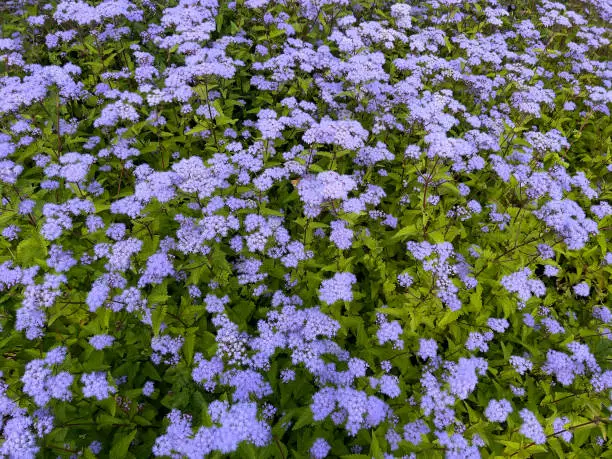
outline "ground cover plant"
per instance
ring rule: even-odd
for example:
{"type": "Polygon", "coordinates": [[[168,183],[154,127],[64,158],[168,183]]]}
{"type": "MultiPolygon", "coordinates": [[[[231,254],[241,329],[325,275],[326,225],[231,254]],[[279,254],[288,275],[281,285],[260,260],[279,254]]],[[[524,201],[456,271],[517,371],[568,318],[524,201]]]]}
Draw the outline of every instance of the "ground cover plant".
{"type": "Polygon", "coordinates": [[[405,3],[376,0],[4,0],[0,12],[0,458],[139,458],[148,457],[325,458],[610,457],[612,396],[611,346],[612,124],[611,3],[606,0],[553,2],[546,0],[433,0],[405,3]]]}

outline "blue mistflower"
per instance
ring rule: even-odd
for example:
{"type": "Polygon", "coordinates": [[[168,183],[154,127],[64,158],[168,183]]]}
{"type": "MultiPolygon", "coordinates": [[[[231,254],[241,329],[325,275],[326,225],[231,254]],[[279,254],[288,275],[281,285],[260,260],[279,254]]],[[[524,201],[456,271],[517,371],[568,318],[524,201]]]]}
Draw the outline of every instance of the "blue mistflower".
{"type": "Polygon", "coordinates": [[[86,397],[93,397],[99,400],[103,400],[107,398],[112,394],[116,392],[116,388],[109,385],[107,378],[106,372],[94,372],[90,373],[86,373],[82,374],[81,379],[84,385],[83,389],[83,395],[86,397]]]}
{"type": "Polygon", "coordinates": [[[499,400],[491,399],[484,413],[488,420],[492,422],[505,422],[508,416],[513,410],[511,405],[509,401],[504,399],[497,401],[499,400]]]}
{"type": "Polygon", "coordinates": [[[89,342],[94,349],[100,350],[105,348],[111,346],[115,338],[112,336],[104,334],[99,334],[101,335],[96,335],[90,338],[89,342]]]}
{"type": "Polygon", "coordinates": [[[510,325],[507,319],[501,318],[491,318],[487,320],[487,325],[496,332],[503,333],[509,326],[510,325]]]}
{"type": "Polygon", "coordinates": [[[321,459],[326,458],[331,448],[329,444],[325,439],[321,438],[317,438],[314,443],[310,449],[310,453],[314,459],[321,459]]]}
{"type": "Polygon", "coordinates": [[[430,429],[427,425],[423,420],[420,419],[413,422],[408,423],[404,425],[404,430],[403,435],[405,440],[417,446],[421,441],[421,436],[429,433],[430,429]]]}
{"type": "Polygon", "coordinates": [[[409,274],[405,273],[402,273],[398,274],[397,279],[398,284],[402,287],[407,288],[411,286],[413,282],[413,279],[409,274]]]}
{"type": "Polygon", "coordinates": [[[590,289],[589,285],[585,282],[581,282],[581,283],[574,285],[573,288],[574,293],[578,296],[585,297],[589,296],[590,290],[590,289]]]}
{"type": "Polygon", "coordinates": [[[379,314],[379,319],[380,327],[377,333],[377,337],[380,345],[384,345],[385,343],[390,341],[394,343],[394,349],[403,349],[404,345],[403,340],[400,339],[400,336],[404,331],[400,323],[397,321],[388,322],[382,314],[379,314]]]}
{"type": "Polygon", "coordinates": [[[419,340],[420,346],[419,350],[417,353],[418,356],[424,360],[430,359],[434,359],[437,355],[438,345],[434,339],[423,339],[423,338],[419,340]]]}
{"type": "Polygon", "coordinates": [[[330,240],[340,249],[348,249],[352,246],[353,232],[352,230],[346,227],[347,223],[343,220],[338,220],[331,222],[331,229],[330,240]]]}
{"type": "Polygon", "coordinates": [[[564,441],[569,443],[571,440],[573,435],[571,431],[566,429],[565,426],[571,421],[566,417],[558,417],[553,422],[553,430],[556,436],[562,438],[564,441]]]}
{"type": "Polygon", "coordinates": [[[519,432],[524,435],[530,439],[536,444],[543,444],[546,440],[546,436],[543,429],[541,425],[534,414],[529,410],[525,408],[520,411],[519,413],[523,421],[519,432]]]}
{"type": "Polygon", "coordinates": [[[338,301],[352,301],[353,297],[352,286],[357,280],[356,276],[351,273],[345,272],[343,273],[337,273],[330,279],[322,281],[320,290],[319,299],[328,304],[332,304],[338,301]]]}
{"type": "Polygon", "coordinates": [[[154,391],[155,390],[153,381],[147,381],[144,385],[142,389],[142,391],[143,395],[148,396],[150,396],[154,391]]]}

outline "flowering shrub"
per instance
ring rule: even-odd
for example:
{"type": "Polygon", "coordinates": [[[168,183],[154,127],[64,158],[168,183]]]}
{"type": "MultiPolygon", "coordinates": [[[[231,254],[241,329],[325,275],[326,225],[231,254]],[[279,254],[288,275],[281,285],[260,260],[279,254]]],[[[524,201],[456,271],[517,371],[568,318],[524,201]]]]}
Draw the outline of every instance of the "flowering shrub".
{"type": "Polygon", "coordinates": [[[106,457],[110,458],[173,457],[349,458],[438,457],[605,457],[611,441],[612,255],[608,245],[612,233],[610,3],[605,0],[463,0],[395,1],[371,0],[5,0],[0,7],[0,456],[9,458],[106,457]]]}

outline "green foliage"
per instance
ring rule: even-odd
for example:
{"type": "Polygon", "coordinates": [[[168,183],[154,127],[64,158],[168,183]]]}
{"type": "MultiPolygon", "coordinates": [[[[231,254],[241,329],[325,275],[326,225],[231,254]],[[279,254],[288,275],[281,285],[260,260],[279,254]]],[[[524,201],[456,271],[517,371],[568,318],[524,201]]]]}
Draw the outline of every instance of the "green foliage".
{"type": "MultiPolygon", "coordinates": [[[[266,295],[253,295],[254,286],[239,282],[236,267],[239,257],[225,240],[210,245],[208,253],[173,254],[173,266],[184,275],[179,283],[169,277],[141,289],[151,309],[150,324],[142,311],[88,309],[87,298],[95,280],[108,271],[102,258],[74,266],[67,274],[68,281],[46,313],[45,334],[31,341],[15,328],[17,312],[23,305],[25,286],[0,288],[0,368],[9,396],[32,415],[37,405],[22,393],[25,366],[57,346],[66,346],[69,357],[52,371],[74,374],[71,400],[52,400],[48,405],[55,417],[53,430],[41,439],[39,457],[149,458],[155,441],[168,430],[167,416],[174,408],[191,415],[194,426],[212,426],[208,406],[213,400],[232,400],[232,391],[222,385],[208,392],[191,377],[199,354],[208,360],[218,353],[217,329],[203,304],[189,293],[188,286],[230,297],[227,315],[240,331],[258,335],[258,325],[272,309],[269,292],[290,289],[308,307],[317,306],[341,326],[333,341],[369,365],[368,376],[382,377],[381,362],[390,361],[403,395],[385,400],[403,425],[421,418],[423,362],[417,355],[420,338],[434,338],[443,359],[455,362],[475,354],[464,347],[471,333],[488,331],[487,318],[507,318],[510,329],[491,342],[487,354],[488,372],[478,380],[478,389],[452,407],[467,439],[476,434],[483,440],[482,457],[549,458],[610,457],[610,401],[606,391],[597,392],[588,376],[580,376],[566,387],[542,370],[549,350],[566,351],[568,342],[586,343],[603,371],[610,370],[611,334],[592,314],[595,306],[611,306],[612,266],[603,262],[611,248],[612,216],[597,219],[598,231],[581,250],[572,250],[534,214],[549,198],[532,199],[515,176],[503,182],[491,166],[470,172],[454,170],[451,163],[424,156],[409,160],[402,156],[408,144],[427,150],[427,127],[412,119],[409,110],[395,107],[393,115],[410,126],[404,133],[391,129],[375,130],[375,115],[364,109],[374,96],[348,86],[335,94],[369,133],[368,146],[383,140],[396,157],[384,166],[359,169],[353,161],[355,152],[336,145],[312,143],[311,158],[295,160],[311,174],[331,170],[347,175],[362,171],[363,188],[372,183],[384,189],[381,207],[398,219],[395,228],[374,219],[367,213],[345,213],[340,199],[324,202],[320,219],[306,218],[298,188],[302,175],[277,182],[265,193],[234,178],[229,187],[217,191],[222,198],[245,196],[256,206],[231,212],[225,206],[215,215],[282,217],[290,236],[314,254],[289,270],[274,257],[258,256],[266,276],[266,295]],[[462,308],[451,311],[440,298],[436,276],[405,250],[407,241],[450,242],[457,254],[479,253],[470,259],[470,272],[479,284],[470,290],[454,278],[462,308]],[[547,293],[518,304],[516,295],[500,285],[500,279],[527,267],[544,283],[547,293]],[[321,304],[321,283],[341,271],[356,275],[352,301],[321,304]],[[107,373],[110,382],[123,378],[117,393],[103,400],[83,397],[80,376],[94,371],[107,373]],[[184,337],[178,364],[152,364],[151,338],[166,334],[184,337]],[[334,220],[343,219],[354,233],[352,248],[343,251],[315,232],[329,229],[334,220]],[[522,407],[537,413],[546,434],[545,444],[533,444],[520,433],[522,407]],[[516,408],[504,423],[489,422],[483,412],[492,398],[512,400],[516,408]],[[379,343],[380,317],[401,323],[403,349],[379,343]],[[510,215],[506,227],[492,222],[490,208],[464,219],[454,210],[466,207],[470,198],[510,215]],[[565,326],[562,334],[526,327],[523,314],[542,318],[542,308],[565,326]],[[554,419],[568,415],[573,439],[569,444],[555,436],[554,419]],[[508,362],[511,356],[528,354],[535,370],[520,376],[508,362]],[[97,351],[88,340],[99,333],[114,336],[114,345],[97,351]],[[589,297],[575,296],[572,287],[585,280],[591,288],[589,297]],[[555,249],[555,258],[543,261],[537,249],[544,243],[555,249]],[[102,441],[102,452],[95,456],[88,447],[93,440],[102,441]],[[415,280],[405,288],[396,280],[404,272],[415,280]],[[156,383],[150,398],[141,392],[147,380],[156,383]],[[543,276],[545,265],[561,268],[557,276],[543,276]],[[471,187],[469,198],[459,193],[459,183],[471,187]],[[511,386],[525,388],[526,396],[514,396],[511,386]]],[[[251,43],[228,43],[227,55],[241,62],[232,78],[207,75],[194,80],[188,104],[207,108],[203,115],[183,113],[177,101],[156,105],[156,116],[167,119],[161,126],[147,120],[149,108],[139,107],[140,122],[125,123],[124,139],[132,139],[139,154],[133,161],[107,154],[104,171],[97,164],[90,174],[103,188],[99,196],[61,178],[57,189],[44,189],[45,171],[33,165],[35,155],[45,153],[56,162],[66,151],[84,152],[83,144],[93,136],[102,136],[101,148],[112,148],[122,139],[95,125],[107,102],[93,90],[107,72],[137,68],[131,44],[151,51],[159,74],[186,61],[178,46],[163,51],[141,40],[147,24],[116,19],[130,26],[129,35],[100,45],[92,33],[49,50],[39,38],[55,31],[50,20],[34,32],[24,19],[43,13],[37,2],[25,3],[22,15],[0,13],[3,38],[20,32],[29,61],[44,65],[78,63],[89,97],[60,104],[59,88],[52,86],[45,98],[19,111],[41,134],[12,157],[27,166],[14,186],[2,181],[2,229],[17,221],[21,229],[18,239],[0,238],[0,264],[8,261],[23,268],[38,266],[46,273],[52,243],[41,235],[44,204],[58,204],[86,196],[105,225],[125,223],[128,235],[144,243],[124,274],[128,285],[136,286],[151,257],[159,252],[165,236],[176,235],[179,215],[199,220],[203,213],[188,203],[205,206],[208,200],[180,191],[168,203],[152,199],[135,219],[110,210],[112,203],[134,194],[137,182],[132,166],[146,164],[157,171],[170,171],[175,151],[180,159],[229,154],[227,128],[241,129],[264,108],[289,117],[285,96],[313,103],[320,116],[335,110],[317,94],[317,78],[332,78],[301,69],[274,91],[258,90],[253,83],[253,64],[264,60],[253,48],[262,43],[275,56],[290,39],[286,30],[258,18],[286,12],[297,37],[314,44],[320,39],[338,56],[340,46],[328,38],[346,11],[329,1],[310,22],[298,13],[298,2],[272,2],[264,9],[249,9],[239,0],[234,8],[221,1],[214,22],[213,40],[243,31],[251,43]],[[74,134],[60,135],[58,123],[75,117],[80,121],[74,134]],[[36,201],[36,207],[25,216],[15,208],[25,197],[36,201]]],[[[273,441],[261,449],[242,441],[232,458],[309,458],[313,440],[324,437],[331,444],[331,456],[349,459],[382,458],[391,449],[386,435],[389,423],[350,436],[330,419],[315,422],[310,406],[319,386],[303,364],[296,366],[295,380],[282,382],[281,371],[293,366],[290,349],[277,349],[265,374],[274,394],[266,399],[278,409],[269,419],[273,441]]],[[[598,191],[598,202],[612,201],[610,170],[612,124],[604,113],[559,110],[563,103],[587,98],[584,87],[597,84],[594,75],[581,74],[576,95],[568,82],[554,80],[556,107],[535,118],[507,105],[510,124],[499,134],[500,157],[533,147],[523,135],[535,127],[543,133],[555,128],[567,138],[571,147],[535,156],[546,170],[562,165],[571,175],[581,170],[598,191]]],[[[421,91],[448,91],[473,114],[489,112],[521,88],[506,68],[490,75],[508,78],[493,100],[475,100],[466,81],[428,78],[421,91]]],[[[450,25],[436,56],[448,61],[465,58],[465,50],[451,39],[450,28],[472,40],[493,27],[484,17],[487,2],[464,3],[466,18],[450,25]]],[[[101,231],[88,231],[84,215],[78,215],[57,241],[77,259],[110,239],[101,231]]],[[[263,161],[267,169],[284,165],[281,155],[299,142],[306,129],[290,127],[280,138],[264,140],[263,161]]],[[[386,49],[381,42],[371,46],[385,55],[385,69],[394,85],[407,77],[395,61],[411,53],[410,44],[400,42],[386,49]]],[[[432,432],[418,446],[402,440],[394,454],[439,459],[446,451],[432,432]]],[[[372,19],[393,21],[385,1],[351,1],[360,22],[372,19]]],[[[548,51],[562,51],[576,38],[576,32],[544,27],[548,51]]],[[[557,59],[542,49],[528,49],[517,41],[517,53],[533,52],[542,71],[559,71],[557,59]]],[[[539,15],[531,1],[523,1],[503,25],[539,15]]],[[[587,210],[592,202],[575,186],[564,195],[587,210]]],[[[24,78],[25,70],[0,61],[0,74],[24,78]]],[[[119,91],[137,91],[133,78],[112,81],[119,91]]],[[[471,128],[465,119],[449,132],[458,136],[471,128]]],[[[355,386],[371,395],[377,394],[364,377],[355,386]]],[[[146,19],[158,24],[160,9],[151,9],[146,19]]],[[[0,132],[9,134],[14,118],[0,124],[0,132]]],[[[433,15],[460,13],[449,4],[433,15]]],[[[598,25],[601,21],[585,11],[585,17],[598,25]]],[[[473,66],[473,72],[486,71],[485,64],[473,66]]],[[[178,3],[170,0],[157,6],[169,7],[178,3]]],[[[339,368],[347,364],[329,356],[339,368]]]]}

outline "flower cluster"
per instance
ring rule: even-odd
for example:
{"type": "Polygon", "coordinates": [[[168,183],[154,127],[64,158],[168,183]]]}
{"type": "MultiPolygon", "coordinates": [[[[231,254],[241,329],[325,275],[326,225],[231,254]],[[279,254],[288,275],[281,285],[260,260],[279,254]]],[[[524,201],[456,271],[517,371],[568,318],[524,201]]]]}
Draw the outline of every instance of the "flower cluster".
{"type": "Polygon", "coordinates": [[[612,103],[610,59],[612,13],[606,0],[580,2],[469,0],[390,1],[308,0],[285,1],[147,0],[8,0],[0,3],[0,456],[14,458],[99,455],[203,458],[209,455],[343,457],[352,455],[467,458],[541,454],[601,456],[606,439],[579,434],[574,427],[609,424],[612,375],[609,358],[612,316],[609,307],[612,270],[609,175],[612,171],[607,143],[612,103]]]}

